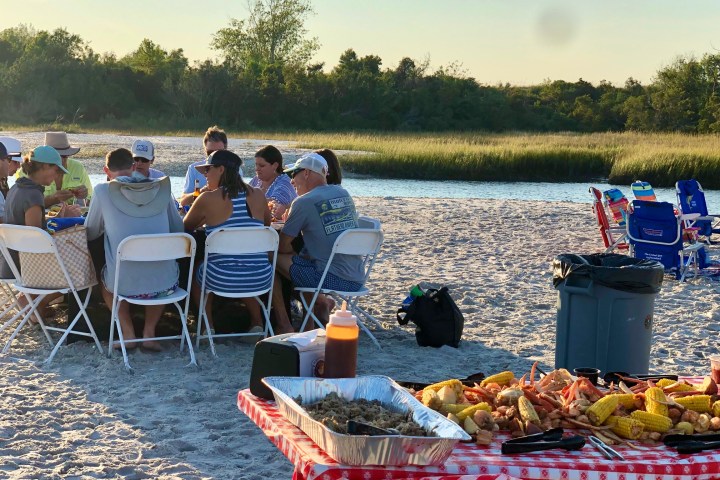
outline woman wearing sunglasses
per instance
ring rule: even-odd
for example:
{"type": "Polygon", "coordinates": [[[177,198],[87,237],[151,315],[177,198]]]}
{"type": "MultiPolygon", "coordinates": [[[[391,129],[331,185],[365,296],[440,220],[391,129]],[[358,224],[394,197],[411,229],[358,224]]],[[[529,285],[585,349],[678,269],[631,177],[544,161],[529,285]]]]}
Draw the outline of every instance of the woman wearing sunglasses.
{"type": "MultiPolygon", "coordinates": [[[[261,190],[246,185],[239,173],[241,159],[235,154],[226,150],[219,150],[209,156],[206,163],[194,167],[207,178],[207,191],[199,195],[184,218],[185,231],[191,231],[204,224],[208,235],[218,228],[270,225],[271,220],[265,197],[261,190]]],[[[271,266],[266,253],[257,254],[225,255],[212,254],[208,256],[208,264],[200,266],[192,286],[193,298],[199,303],[200,286],[204,275],[207,288],[215,291],[239,294],[268,288],[273,279],[271,266]]],[[[263,322],[260,307],[254,299],[250,298],[245,303],[251,317],[251,332],[263,332],[263,322]]],[[[206,311],[210,327],[213,328],[212,307],[212,294],[206,303],[206,311]]],[[[281,333],[294,331],[288,321],[286,325],[277,325],[276,332],[281,333]]]]}

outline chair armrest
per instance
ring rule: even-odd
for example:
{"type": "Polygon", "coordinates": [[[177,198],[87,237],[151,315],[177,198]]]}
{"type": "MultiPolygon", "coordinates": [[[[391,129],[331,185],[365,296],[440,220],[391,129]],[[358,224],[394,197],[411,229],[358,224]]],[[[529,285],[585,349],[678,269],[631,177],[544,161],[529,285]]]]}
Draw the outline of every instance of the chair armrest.
{"type": "Polygon", "coordinates": [[[696,219],[697,220],[706,221],[711,221],[717,218],[717,216],[713,215],[708,215],[706,216],[701,216],[696,219]]]}
{"type": "Polygon", "coordinates": [[[700,218],[702,216],[698,213],[692,213],[688,214],[681,214],[679,218],[682,220],[688,220],[686,221],[696,220],[700,218]]]}
{"type": "Polygon", "coordinates": [[[683,251],[697,251],[705,247],[705,244],[701,243],[696,243],[683,247],[683,251]]]}

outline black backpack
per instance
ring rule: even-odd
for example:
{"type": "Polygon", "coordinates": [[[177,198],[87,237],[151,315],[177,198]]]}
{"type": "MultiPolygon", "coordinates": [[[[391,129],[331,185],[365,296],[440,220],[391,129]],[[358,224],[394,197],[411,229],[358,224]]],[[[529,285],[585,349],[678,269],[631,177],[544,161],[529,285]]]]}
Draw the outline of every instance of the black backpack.
{"type": "Polygon", "coordinates": [[[449,294],[447,287],[443,287],[439,290],[433,289],[427,289],[422,296],[415,297],[411,304],[402,306],[397,312],[397,319],[400,325],[405,325],[411,321],[417,326],[415,332],[417,343],[421,346],[441,347],[447,345],[457,348],[461,339],[464,323],[464,317],[449,294]]]}

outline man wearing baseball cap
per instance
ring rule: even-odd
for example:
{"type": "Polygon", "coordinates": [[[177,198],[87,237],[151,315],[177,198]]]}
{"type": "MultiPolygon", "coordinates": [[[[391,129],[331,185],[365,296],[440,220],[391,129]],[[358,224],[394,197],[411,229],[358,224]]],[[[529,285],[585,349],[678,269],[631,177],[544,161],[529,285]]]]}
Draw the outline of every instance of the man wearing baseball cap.
{"type": "MultiPolygon", "coordinates": [[[[327,185],[326,178],[328,168],[327,163],[323,157],[316,153],[309,153],[298,159],[295,163],[284,170],[289,176],[299,196],[293,201],[285,224],[281,232],[276,270],[283,276],[290,279],[296,287],[317,287],[330,255],[335,241],[340,234],[346,230],[358,227],[358,217],[354,203],[348,192],[339,185],[327,185]],[[304,246],[300,254],[295,256],[292,245],[293,239],[302,233],[304,246]]],[[[362,287],[363,276],[362,257],[355,255],[340,255],[335,257],[323,284],[323,288],[329,288],[345,291],[359,291],[362,287]]],[[[323,323],[327,322],[330,310],[335,302],[321,294],[316,301],[315,314],[323,323]]],[[[284,305],[281,289],[274,289],[274,308],[279,316],[287,315],[280,306],[284,305]]]]}
{"type": "Polygon", "coordinates": [[[134,163],[134,170],[149,179],[157,179],[166,176],[163,172],[152,168],[154,161],[154,144],[148,140],[135,140],[132,146],[131,151],[134,163]]]}
{"type": "Polygon", "coordinates": [[[20,141],[12,137],[0,137],[0,143],[4,144],[10,156],[9,167],[7,176],[13,176],[19,168],[22,161],[21,152],[22,150],[20,141]]]}

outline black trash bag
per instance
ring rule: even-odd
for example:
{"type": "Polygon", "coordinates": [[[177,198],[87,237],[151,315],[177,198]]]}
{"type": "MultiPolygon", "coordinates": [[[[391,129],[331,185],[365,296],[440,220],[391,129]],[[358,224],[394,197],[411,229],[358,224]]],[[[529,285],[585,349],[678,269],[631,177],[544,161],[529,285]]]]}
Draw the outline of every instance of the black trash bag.
{"type": "Polygon", "coordinates": [[[428,288],[422,296],[415,297],[410,305],[403,305],[397,312],[397,319],[400,325],[405,325],[411,321],[417,326],[415,332],[417,343],[421,346],[440,347],[444,345],[449,345],[455,348],[459,346],[464,324],[464,317],[451,297],[446,286],[438,290],[428,288]]]}
{"type": "Polygon", "coordinates": [[[592,254],[588,255],[570,254],[562,254],[555,258],[553,264],[553,282],[555,289],[568,278],[577,276],[609,288],[632,293],[655,294],[660,291],[664,276],[664,268],[662,264],[651,260],[639,259],[618,254],[592,254]]]}

